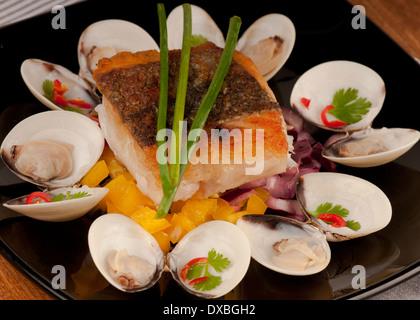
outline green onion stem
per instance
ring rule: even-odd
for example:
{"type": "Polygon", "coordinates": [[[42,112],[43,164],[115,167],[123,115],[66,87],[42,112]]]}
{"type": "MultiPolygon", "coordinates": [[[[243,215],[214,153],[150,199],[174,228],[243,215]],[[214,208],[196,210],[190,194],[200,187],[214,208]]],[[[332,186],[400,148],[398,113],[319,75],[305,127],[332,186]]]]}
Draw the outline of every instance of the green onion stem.
{"type": "Polygon", "coordinates": [[[180,170],[182,138],[184,114],[187,88],[188,82],[189,67],[191,46],[192,21],[191,12],[191,6],[188,4],[183,4],[184,19],[183,40],[181,55],[181,59],[178,82],[174,112],[172,131],[173,137],[171,138],[170,165],[170,178],[172,186],[176,186],[178,184],[180,177],[180,170]]]}
{"type": "MultiPolygon", "coordinates": [[[[161,3],[157,4],[160,33],[160,89],[158,113],[157,132],[161,130],[166,130],[167,109],[168,91],[168,76],[169,72],[168,61],[168,46],[167,35],[166,14],[164,5],[161,3]]],[[[167,161],[162,160],[165,156],[163,152],[158,152],[159,168],[161,179],[162,188],[166,194],[171,188],[167,161]]],[[[159,138],[157,142],[158,146],[158,150],[166,150],[166,141],[159,138]]]]}
{"type": "MultiPolygon", "coordinates": [[[[195,129],[203,130],[206,121],[211,109],[215,102],[222,86],[226,75],[229,69],[235,49],[241,24],[241,19],[235,16],[230,19],[230,22],[225,47],[214,76],[207,92],[200,105],[191,127],[190,132],[195,129]]],[[[179,175],[175,185],[171,184],[168,189],[164,189],[163,196],[155,218],[164,218],[168,213],[175,195],[188,164],[181,164],[177,161],[179,165],[179,175]]],[[[192,139],[192,141],[187,141],[187,155],[189,155],[191,150],[199,140],[199,134],[192,139]]],[[[182,105],[182,118],[185,106],[185,99],[182,105]]],[[[162,182],[162,187],[165,188],[163,181],[162,182]]],[[[185,25],[184,27],[184,38],[185,36],[185,25]]],[[[174,115],[174,125],[176,118],[174,115]]],[[[186,76],[188,80],[188,71],[186,76]]],[[[179,134],[180,130],[175,133],[179,134]]]]}

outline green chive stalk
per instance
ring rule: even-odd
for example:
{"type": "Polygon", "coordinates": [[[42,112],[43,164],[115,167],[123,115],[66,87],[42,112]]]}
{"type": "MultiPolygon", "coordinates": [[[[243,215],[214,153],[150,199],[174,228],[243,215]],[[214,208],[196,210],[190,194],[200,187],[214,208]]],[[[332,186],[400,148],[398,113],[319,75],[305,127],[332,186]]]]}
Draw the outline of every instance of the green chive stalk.
{"type": "MultiPolygon", "coordinates": [[[[171,144],[171,153],[176,153],[175,166],[171,160],[170,167],[170,173],[166,164],[159,164],[163,191],[163,196],[155,218],[164,218],[168,213],[173,200],[189,161],[185,163],[180,164],[181,152],[185,152],[190,156],[190,151],[194,148],[199,139],[199,135],[195,136],[187,141],[186,150],[181,150],[182,129],[181,125],[184,117],[186,89],[188,78],[188,71],[191,43],[191,14],[190,7],[188,4],[184,6],[184,24],[183,47],[181,53],[181,63],[173,127],[173,132],[178,135],[177,139],[172,139],[171,144]],[[183,61],[188,61],[188,66],[182,65],[183,61]]],[[[226,43],[220,60],[214,76],[207,92],[200,105],[191,127],[190,131],[197,129],[202,130],[206,122],[211,109],[215,102],[222,86],[232,60],[236,45],[241,24],[241,18],[234,16],[230,20],[226,43]]],[[[162,3],[158,7],[159,18],[161,29],[161,65],[167,69],[161,72],[161,78],[160,97],[158,119],[158,130],[163,129],[166,123],[168,75],[167,58],[168,53],[167,49],[166,28],[166,17],[162,3]],[[162,54],[167,56],[162,58],[162,54]],[[162,31],[166,33],[163,36],[162,31]]],[[[161,141],[157,146],[162,146],[164,142],[161,141]]]]}
{"type": "Polygon", "coordinates": [[[184,18],[183,41],[181,53],[181,60],[179,74],[177,91],[174,112],[172,131],[173,136],[171,140],[170,163],[170,177],[172,186],[176,186],[180,179],[180,170],[181,154],[182,138],[184,114],[187,88],[188,82],[189,64],[190,60],[191,42],[192,24],[191,7],[188,3],[183,5],[184,18]]]}

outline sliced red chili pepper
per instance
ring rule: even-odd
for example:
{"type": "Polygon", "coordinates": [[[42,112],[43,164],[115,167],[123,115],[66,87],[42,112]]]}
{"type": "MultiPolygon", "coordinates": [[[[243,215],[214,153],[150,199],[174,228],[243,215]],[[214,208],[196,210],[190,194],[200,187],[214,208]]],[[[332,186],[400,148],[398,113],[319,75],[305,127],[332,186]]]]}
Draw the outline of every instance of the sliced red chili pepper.
{"type": "Polygon", "coordinates": [[[337,120],[333,121],[329,121],[327,118],[327,114],[330,110],[336,108],[332,105],[329,105],[325,107],[321,113],[321,118],[325,126],[333,128],[336,128],[341,127],[347,125],[347,123],[337,120]]]}
{"type": "Polygon", "coordinates": [[[39,191],[37,191],[28,195],[26,202],[26,204],[37,204],[42,202],[41,200],[45,201],[46,202],[51,202],[51,200],[49,196],[43,192],[39,191]]]}
{"type": "Polygon", "coordinates": [[[186,281],[187,274],[190,268],[193,266],[197,264],[202,264],[207,263],[208,259],[207,257],[201,257],[193,259],[186,264],[185,265],[182,270],[181,273],[181,277],[183,281],[186,281]]]}
{"type": "Polygon", "coordinates": [[[67,100],[66,99],[63,95],[58,93],[57,91],[53,91],[53,102],[57,104],[58,105],[63,106],[67,106],[68,104],[67,100]]]}
{"type": "Polygon", "coordinates": [[[66,84],[62,84],[58,79],[56,79],[53,84],[53,90],[57,92],[58,94],[63,95],[68,89],[67,85],[66,84]]]}
{"type": "Polygon", "coordinates": [[[83,108],[88,108],[88,109],[92,107],[92,104],[90,104],[79,98],[74,98],[76,99],[68,100],[68,103],[79,106],[83,108]]]}
{"type": "Polygon", "coordinates": [[[309,105],[311,100],[310,100],[306,98],[302,97],[301,99],[301,103],[307,108],[309,108],[309,105]]]}
{"type": "Polygon", "coordinates": [[[345,227],[346,225],[346,221],[340,216],[336,214],[329,213],[326,213],[318,215],[318,219],[319,219],[326,222],[332,223],[331,225],[336,228],[345,227]]]}
{"type": "Polygon", "coordinates": [[[188,284],[192,286],[193,285],[198,284],[196,283],[201,283],[207,281],[209,278],[209,276],[203,276],[205,277],[201,277],[191,280],[188,284]]]}

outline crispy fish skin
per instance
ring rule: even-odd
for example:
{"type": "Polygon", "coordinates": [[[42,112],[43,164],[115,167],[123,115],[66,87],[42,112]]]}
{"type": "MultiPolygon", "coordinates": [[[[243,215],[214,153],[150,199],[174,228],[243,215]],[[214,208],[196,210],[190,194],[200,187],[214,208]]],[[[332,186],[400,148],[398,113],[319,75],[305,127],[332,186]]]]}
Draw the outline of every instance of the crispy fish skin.
{"type": "MultiPolygon", "coordinates": [[[[160,57],[158,52],[153,50],[135,53],[122,52],[111,58],[100,60],[98,67],[93,76],[103,97],[103,106],[98,108],[100,123],[109,144],[116,155],[126,166],[136,179],[139,189],[158,204],[162,196],[156,153],[157,149],[156,138],[160,74],[160,57]]],[[[206,123],[205,130],[210,134],[211,129],[239,129],[239,134],[243,134],[245,129],[264,129],[264,151],[263,158],[258,160],[264,162],[264,170],[260,176],[245,175],[245,168],[255,167],[255,164],[237,164],[229,163],[189,164],[174,200],[187,200],[193,196],[203,198],[222,192],[258,178],[284,172],[288,164],[289,143],[280,107],[267,83],[258,72],[252,61],[240,53],[235,51],[233,60],[221,90],[206,123]]],[[[185,111],[185,118],[190,126],[197,110],[206,92],[215,72],[223,50],[209,42],[192,48],[189,72],[189,78],[185,111]]],[[[169,54],[169,78],[167,127],[171,129],[179,68],[180,50],[171,50],[169,54]]],[[[232,160],[235,152],[244,152],[229,148],[232,160]]],[[[232,139],[224,143],[233,146],[232,139]]]]}

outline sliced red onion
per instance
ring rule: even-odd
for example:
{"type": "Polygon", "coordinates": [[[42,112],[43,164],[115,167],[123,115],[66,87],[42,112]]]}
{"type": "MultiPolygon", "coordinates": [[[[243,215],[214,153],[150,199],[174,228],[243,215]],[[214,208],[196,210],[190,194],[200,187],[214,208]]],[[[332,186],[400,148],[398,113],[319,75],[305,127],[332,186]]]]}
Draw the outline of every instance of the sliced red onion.
{"type": "Polygon", "coordinates": [[[260,179],[250,182],[244,184],[239,187],[241,189],[251,189],[259,187],[262,187],[266,185],[267,183],[267,178],[260,178],[260,179]]]}
{"type": "Polygon", "coordinates": [[[271,197],[266,202],[267,205],[269,209],[273,210],[277,213],[281,215],[284,215],[303,222],[307,220],[301,209],[297,200],[291,199],[282,199],[271,197]]]}
{"type": "Polygon", "coordinates": [[[249,198],[251,194],[255,194],[257,192],[253,189],[244,189],[236,188],[222,195],[221,198],[228,202],[230,206],[236,206],[243,201],[248,199],[249,198]]]}

